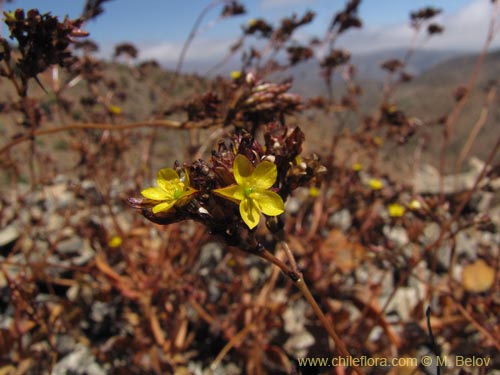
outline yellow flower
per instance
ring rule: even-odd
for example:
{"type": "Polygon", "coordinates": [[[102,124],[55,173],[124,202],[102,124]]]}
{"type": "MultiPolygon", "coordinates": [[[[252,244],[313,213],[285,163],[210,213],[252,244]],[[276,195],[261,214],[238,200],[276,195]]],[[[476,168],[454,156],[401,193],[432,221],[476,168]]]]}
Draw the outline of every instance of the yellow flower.
{"type": "Polygon", "coordinates": [[[192,195],[198,191],[190,187],[189,176],[186,171],[185,176],[182,180],[174,169],[166,168],[159,170],[157,177],[157,187],[152,187],[142,190],[141,194],[146,198],[160,202],[152,208],[152,212],[155,214],[162,211],[167,211],[176,205],[181,206],[187,203],[192,195]]]}
{"type": "Polygon", "coordinates": [[[382,138],[380,137],[376,136],[373,138],[373,142],[378,146],[382,146],[383,144],[384,143],[382,138]]]}
{"type": "Polygon", "coordinates": [[[237,70],[230,72],[230,74],[231,78],[236,81],[237,80],[241,78],[242,76],[242,72],[237,70]]]}
{"type": "Polygon", "coordinates": [[[389,216],[394,217],[402,217],[405,211],[405,210],[404,206],[403,206],[398,203],[392,203],[387,206],[388,212],[389,212],[389,216]]]}
{"type": "Polygon", "coordinates": [[[378,179],[373,178],[368,181],[368,183],[369,187],[373,190],[381,190],[383,187],[383,183],[382,181],[378,179]]]}
{"type": "Polygon", "coordinates": [[[122,113],[123,112],[121,107],[114,105],[110,105],[108,108],[109,113],[115,115],[121,115],[122,113]]]}
{"type": "Polygon", "coordinates": [[[422,208],[422,204],[417,199],[414,199],[409,203],[408,207],[412,210],[417,210],[421,208],[422,208]]]}
{"type": "Polygon", "coordinates": [[[362,170],[362,168],[363,168],[361,163],[354,163],[352,166],[352,170],[356,172],[358,172],[362,170]]]}
{"type": "Polygon", "coordinates": [[[108,242],[108,246],[112,248],[114,248],[118,247],[122,244],[123,240],[120,236],[116,235],[115,234],[108,242]]]}
{"type": "Polygon", "coordinates": [[[315,198],[319,196],[321,192],[322,191],[318,188],[313,186],[309,188],[309,195],[310,197],[315,198]]]}
{"type": "Polygon", "coordinates": [[[223,188],[213,190],[214,193],[239,204],[239,209],[241,217],[248,227],[252,229],[257,226],[260,220],[260,213],[270,216],[277,216],[284,212],[284,204],[282,198],[276,193],[269,190],[275,183],[277,176],[277,168],[274,163],[267,161],[262,161],[255,168],[247,157],[239,153],[235,158],[233,166],[233,174],[237,183],[223,188]]]}

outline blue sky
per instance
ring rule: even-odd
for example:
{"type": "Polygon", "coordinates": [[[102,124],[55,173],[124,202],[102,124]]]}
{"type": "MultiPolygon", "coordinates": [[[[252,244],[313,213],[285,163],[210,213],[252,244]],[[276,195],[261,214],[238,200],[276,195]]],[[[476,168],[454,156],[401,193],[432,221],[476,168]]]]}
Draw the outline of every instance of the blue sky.
{"type": "MultiPolygon", "coordinates": [[[[445,25],[446,33],[426,42],[425,37],[418,43],[421,47],[470,51],[479,50],[485,39],[488,16],[491,6],[491,0],[363,0],[360,7],[360,14],[365,26],[362,30],[349,33],[339,41],[341,45],[345,45],[355,53],[363,53],[383,49],[408,46],[411,36],[411,31],[408,27],[408,16],[410,11],[430,5],[443,9],[443,13],[437,20],[445,25]]],[[[116,43],[127,41],[134,43],[139,49],[141,59],[154,58],[168,65],[176,61],[181,47],[199,13],[211,1],[207,0],[113,0],[104,4],[105,13],[93,21],[86,25],[85,29],[91,33],[91,37],[101,45],[103,55],[108,55],[116,43]]],[[[276,21],[295,12],[300,15],[308,8],[318,13],[315,22],[297,34],[297,40],[307,40],[314,35],[322,36],[333,14],[344,6],[345,0],[243,0],[248,12],[242,16],[214,23],[223,6],[215,7],[205,18],[203,30],[197,37],[187,55],[187,60],[216,60],[224,55],[229,45],[237,39],[241,32],[240,26],[252,18],[262,17],[271,21],[276,21]]],[[[79,17],[85,0],[16,0],[11,4],[4,5],[5,11],[19,7],[27,9],[36,8],[43,12],[50,11],[54,14],[62,17],[67,14],[71,18],[79,17]]],[[[2,34],[7,33],[3,27],[2,34]]]]}

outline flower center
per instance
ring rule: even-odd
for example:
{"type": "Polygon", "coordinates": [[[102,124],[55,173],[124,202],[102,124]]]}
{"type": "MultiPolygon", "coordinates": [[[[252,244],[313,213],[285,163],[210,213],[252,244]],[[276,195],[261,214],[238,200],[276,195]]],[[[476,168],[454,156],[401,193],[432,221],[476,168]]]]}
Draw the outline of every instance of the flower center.
{"type": "Polygon", "coordinates": [[[244,190],[244,195],[247,199],[254,191],[254,187],[252,186],[248,187],[247,186],[244,190]]]}
{"type": "Polygon", "coordinates": [[[182,195],[184,191],[184,186],[181,182],[181,184],[176,184],[178,185],[174,187],[173,196],[173,197],[175,200],[179,199],[182,195]]]}

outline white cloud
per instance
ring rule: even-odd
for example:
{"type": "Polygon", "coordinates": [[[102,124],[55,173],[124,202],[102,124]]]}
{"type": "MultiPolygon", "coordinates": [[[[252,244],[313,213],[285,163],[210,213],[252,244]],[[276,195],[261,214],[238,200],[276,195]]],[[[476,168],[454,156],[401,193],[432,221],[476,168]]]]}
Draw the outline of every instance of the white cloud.
{"type": "MultiPolygon", "coordinates": [[[[449,48],[465,50],[473,50],[477,51],[481,49],[486,39],[493,8],[491,1],[475,0],[457,12],[443,17],[442,22],[446,28],[443,34],[429,40],[429,48],[449,48]]],[[[493,44],[495,46],[500,46],[500,41],[497,37],[493,44]]],[[[500,21],[497,17],[497,23],[500,21]]]]}
{"type": "MultiPolygon", "coordinates": [[[[437,17],[436,22],[443,25],[445,29],[444,33],[427,38],[425,30],[423,29],[416,45],[417,48],[465,51],[479,51],[482,47],[486,38],[492,8],[491,2],[483,0],[474,0],[458,12],[437,17]]],[[[396,48],[409,48],[414,31],[409,27],[408,23],[400,23],[392,26],[371,27],[367,25],[361,29],[350,30],[340,37],[338,46],[357,54],[367,53],[396,48]]],[[[228,52],[231,44],[235,42],[235,38],[220,39],[212,39],[208,38],[196,38],[189,48],[186,57],[186,67],[191,64],[204,63],[204,66],[209,66],[222,60],[228,52]]],[[[141,60],[154,59],[167,66],[173,66],[178,60],[182,46],[181,43],[166,42],[155,44],[140,44],[140,56],[141,60]]],[[[265,0],[260,5],[267,6],[289,6],[291,2],[304,3],[304,0],[265,0]]],[[[306,42],[311,36],[305,31],[300,30],[294,38],[300,42],[306,42]]],[[[500,36],[493,42],[492,47],[500,47],[500,36]]]]}
{"type": "MultiPolygon", "coordinates": [[[[443,49],[469,51],[479,51],[485,42],[492,10],[491,2],[480,0],[475,0],[457,12],[437,17],[436,22],[444,26],[444,33],[428,38],[425,30],[421,31],[416,47],[432,49],[443,49]]],[[[363,53],[395,48],[409,48],[414,31],[406,24],[401,23],[393,26],[377,27],[366,26],[362,29],[350,31],[340,38],[339,45],[354,52],[363,53]]],[[[492,42],[492,47],[500,47],[500,37],[492,42]]]]}
{"type": "MultiPolygon", "coordinates": [[[[219,39],[195,39],[188,48],[185,60],[206,61],[211,61],[223,58],[227,53],[231,44],[234,43],[234,39],[229,40],[219,39]]],[[[164,43],[153,44],[141,46],[140,55],[141,59],[154,59],[162,63],[170,63],[175,62],[179,59],[183,43],[163,42],[164,43]]]]}
{"type": "Polygon", "coordinates": [[[395,48],[406,47],[410,45],[413,32],[409,26],[401,24],[390,27],[365,27],[362,29],[350,31],[339,39],[339,45],[346,49],[355,53],[366,53],[395,48]]]}

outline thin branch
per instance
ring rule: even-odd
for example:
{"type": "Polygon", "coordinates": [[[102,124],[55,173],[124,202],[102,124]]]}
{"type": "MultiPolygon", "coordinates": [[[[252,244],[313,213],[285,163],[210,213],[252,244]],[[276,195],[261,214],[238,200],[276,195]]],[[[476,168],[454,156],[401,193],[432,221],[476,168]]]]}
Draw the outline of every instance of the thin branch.
{"type": "Polygon", "coordinates": [[[222,122],[213,121],[213,120],[197,122],[192,122],[190,121],[184,122],[168,120],[155,121],[137,122],[122,125],[91,123],[77,123],[71,124],[61,127],[37,130],[28,136],[22,136],[7,144],[0,148],[0,155],[16,145],[33,139],[31,137],[51,134],[73,130],[93,129],[115,131],[127,130],[130,129],[148,127],[158,127],[176,129],[192,129],[196,128],[203,129],[220,125],[222,125],[222,122]]]}

